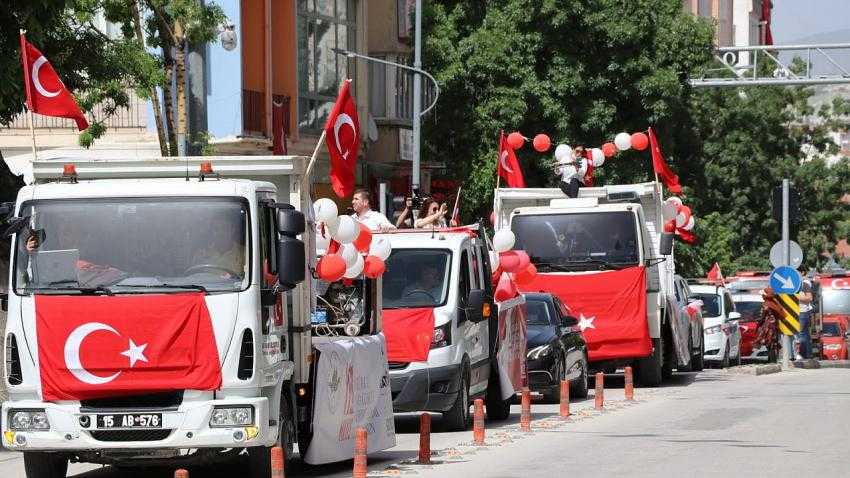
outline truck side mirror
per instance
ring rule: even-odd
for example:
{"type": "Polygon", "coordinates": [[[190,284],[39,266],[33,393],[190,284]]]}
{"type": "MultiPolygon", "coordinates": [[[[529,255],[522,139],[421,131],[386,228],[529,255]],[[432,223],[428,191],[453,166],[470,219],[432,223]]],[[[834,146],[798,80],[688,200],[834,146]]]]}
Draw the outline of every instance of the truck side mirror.
{"type": "Polygon", "coordinates": [[[467,317],[471,322],[476,323],[490,318],[493,305],[489,302],[483,289],[474,289],[470,291],[467,306],[467,317]]]}
{"type": "Polygon", "coordinates": [[[295,210],[293,206],[287,204],[277,205],[277,228],[279,233],[293,237],[304,232],[306,228],[304,215],[299,211],[295,210]]]}
{"type": "Polygon", "coordinates": [[[303,214],[290,205],[279,205],[277,213],[277,228],[280,236],[277,242],[277,269],[278,281],[282,289],[290,290],[305,280],[305,272],[306,260],[304,243],[295,237],[305,231],[305,219],[303,214]]]}
{"type": "Polygon", "coordinates": [[[674,234],[672,233],[662,233],[660,238],[659,249],[659,253],[666,256],[672,254],[673,250],[674,234]]]}

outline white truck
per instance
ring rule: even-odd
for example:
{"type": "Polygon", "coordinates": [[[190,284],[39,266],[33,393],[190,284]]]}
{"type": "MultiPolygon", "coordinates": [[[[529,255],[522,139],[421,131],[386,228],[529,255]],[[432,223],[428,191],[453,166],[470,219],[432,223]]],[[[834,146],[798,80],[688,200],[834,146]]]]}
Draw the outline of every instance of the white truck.
{"type": "Polygon", "coordinates": [[[525,385],[526,313],[525,300],[521,295],[506,301],[494,302],[487,238],[475,227],[431,230],[404,230],[380,235],[389,239],[392,247],[383,284],[384,331],[386,335],[394,412],[432,411],[442,413],[445,427],[450,430],[464,430],[468,427],[470,405],[476,397],[485,399],[488,419],[505,420],[509,415],[511,397],[525,385]]]}
{"type": "Polygon", "coordinates": [[[313,464],[352,457],[354,427],[362,425],[381,436],[370,447],[395,445],[381,326],[380,280],[354,281],[362,297],[364,324],[358,337],[312,337],[311,317],[316,300],[311,272],[316,260],[312,202],[304,187],[305,157],[253,156],[116,160],[34,161],[34,183],[21,188],[16,203],[6,206],[13,235],[9,292],[2,297],[8,312],[4,377],[9,394],[0,416],[3,446],[23,453],[28,478],[64,477],[69,461],[129,466],[207,464],[247,453],[252,476],[270,476],[270,447],[281,444],[290,458],[297,442],[301,456],[313,464]],[[355,354],[368,357],[366,369],[351,361],[355,354]]]}
{"type": "Polygon", "coordinates": [[[495,229],[510,228],[516,236],[515,249],[525,249],[538,270],[537,280],[523,289],[530,292],[550,292],[560,297],[580,320],[580,326],[588,346],[590,368],[610,372],[621,366],[634,365],[637,382],[649,386],[657,386],[676,369],[688,370],[692,359],[701,353],[701,344],[692,342],[689,320],[677,311],[672,280],[676,270],[672,252],[673,235],[662,232],[662,196],[659,183],[639,184],[581,188],[577,198],[568,198],[557,188],[496,189],[494,203],[495,229]]]}

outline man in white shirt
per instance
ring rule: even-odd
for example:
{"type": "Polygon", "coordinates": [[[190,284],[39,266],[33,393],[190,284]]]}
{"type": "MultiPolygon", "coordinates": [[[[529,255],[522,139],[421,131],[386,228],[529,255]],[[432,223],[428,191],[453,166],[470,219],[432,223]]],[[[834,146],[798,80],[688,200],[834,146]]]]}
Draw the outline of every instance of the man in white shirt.
{"type": "Polygon", "coordinates": [[[370,193],[364,189],[357,189],[354,193],[352,201],[352,207],[355,212],[351,217],[366,225],[372,231],[378,231],[385,232],[396,228],[387,218],[385,215],[377,211],[372,210],[370,205],[371,197],[370,193]]]}

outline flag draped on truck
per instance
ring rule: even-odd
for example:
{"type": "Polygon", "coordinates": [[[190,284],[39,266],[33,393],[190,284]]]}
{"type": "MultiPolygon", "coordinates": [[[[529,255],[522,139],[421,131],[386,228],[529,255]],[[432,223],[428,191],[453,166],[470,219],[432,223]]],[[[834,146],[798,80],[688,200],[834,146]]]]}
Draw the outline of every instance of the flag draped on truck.
{"type": "Polygon", "coordinates": [[[435,319],[433,308],[400,308],[396,309],[386,309],[382,311],[384,331],[387,349],[387,361],[392,362],[404,362],[427,361],[434,333],[435,319]]]}

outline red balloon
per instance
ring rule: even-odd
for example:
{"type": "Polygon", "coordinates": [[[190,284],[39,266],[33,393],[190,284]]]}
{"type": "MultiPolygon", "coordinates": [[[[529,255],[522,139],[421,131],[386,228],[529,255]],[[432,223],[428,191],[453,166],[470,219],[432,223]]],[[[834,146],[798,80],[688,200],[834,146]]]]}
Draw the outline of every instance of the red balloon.
{"type": "Polygon", "coordinates": [[[330,282],[335,282],[342,278],[346,270],[346,264],[344,259],[338,254],[327,254],[319,260],[316,269],[318,276],[323,280],[330,282]]]}
{"type": "Polygon", "coordinates": [[[645,150],[649,144],[649,140],[646,134],[642,132],[638,132],[631,135],[631,141],[632,147],[636,150],[645,150]]]}
{"type": "Polygon", "coordinates": [[[374,279],[382,275],[385,271],[386,267],[384,261],[379,258],[380,257],[370,255],[366,257],[364,264],[364,269],[363,273],[367,278],[374,279]]]}
{"type": "Polygon", "coordinates": [[[664,232],[667,233],[674,233],[676,229],[676,223],[675,219],[674,219],[664,223],[664,232]]]}
{"type": "Polygon", "coordinates": [[[521,133],[517,132],[513,132],[508,135],[507,140],[508,144],[511,148],[515,150],[520,149],[524,145],[525,139],[521,133]]]}
{"type": "Polygon", "coordinates": [[[502,274],[496,287],[494,294],[494,299],[498,302],[505,302],[517,296],[518,294],[515,284],[508,274],[502,274]]]}
{"type": "Polygon", "coordinates": [[[612,142],[608,142],[603,144],[601,148],[606,158],[609,158],[615,155],[617,151],[616,145],[612,142]]]}
{"type": "Polygon", "coordinates": [[[544,152],[548,151],[551,145],[550,139],[547,135],[543,134],[539,134],[534,137],[533,142],[533,146],[536,151],[540,152],[544,152]]]}
{"type": "Polygon", "coordinates": [[[527,268],[530,262],[529,257],[525,251],[517,250],[509,250],[499,254],[499,263],[502,270],[512,273],[517,273],[527,268]]]}
{"type": "Polygon", "coordinates": [[[534,264],[529,263],[526,268],[515,275],[515,280],[519,285],[527,284],[533,281],[537,274],[537,270],[534,264]]]}
{"type": "Polygon", "coordinates": [[[358,251],[363,252],[368,252],[369,248],[371,244],[372,236],[371,232],[367,226],[363,223],[359,223],[360,232],[356,240],[352,243],[358,251]]]}

